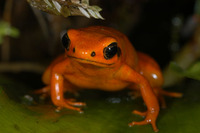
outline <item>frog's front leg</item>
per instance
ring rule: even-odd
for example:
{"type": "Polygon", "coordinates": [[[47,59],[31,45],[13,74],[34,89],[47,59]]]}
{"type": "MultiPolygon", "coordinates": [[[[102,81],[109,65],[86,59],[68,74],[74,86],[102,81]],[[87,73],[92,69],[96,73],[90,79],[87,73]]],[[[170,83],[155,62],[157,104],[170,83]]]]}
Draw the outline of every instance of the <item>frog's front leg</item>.
{"type": "Polygon", "coordinates": [[[128,66],[126,65],[125,65],[121,67],[121,68],[116,75],[117,75],[118,78],[124,81],[131,82],[139,85],[140,90],[144,101],[147,107],[147,111],[145,112],[133,111],[133,113],[138,114],[144,116],[146,116],[145,120],[144,120],[140,122],[133,122],[129,124],[130,126],[137,125],[142,125],[146,124],[151,123],[152,126],[155,132],[156,131],[157,133],[158,129],[156,125],[156,120],[159,113],[159,104],[155,94],[154,93],[148,81],[141,75],[139,73],[128,66]]]}
{"type": "Polygon", "coordinates": [[[58,107],[57,110],[59,110],[63,108],[67,108],[73,110],[75,110],[81,112],[83,111],[79,108],[77,107],[73,107],[75,106],[84,106],[85,104],[86,103],[79,102],[75,102],[71,100],[68,100],[64,98],[64,79],[63,74],[66,70],[66,65],[69,63],[66,61],[64,61],[60,63],[55,65],[52,69],[51,78],[51,98],[53,103],[58,107]]]}

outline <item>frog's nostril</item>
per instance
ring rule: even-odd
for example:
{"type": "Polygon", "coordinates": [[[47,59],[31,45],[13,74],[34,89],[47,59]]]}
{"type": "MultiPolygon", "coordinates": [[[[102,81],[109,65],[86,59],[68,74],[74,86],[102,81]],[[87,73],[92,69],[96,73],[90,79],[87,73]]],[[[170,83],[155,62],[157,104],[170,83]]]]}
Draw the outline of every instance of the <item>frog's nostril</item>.
{"type": "Polygon", "coordinates": [[[73,48],[73,53],[75,53],[75,48],[73,48]]]}
{"type": "Polygon", "coordinates": [[[93,50],[93,52],[92,51],[91,55],[93,58],[96,54],[93,50]]]}

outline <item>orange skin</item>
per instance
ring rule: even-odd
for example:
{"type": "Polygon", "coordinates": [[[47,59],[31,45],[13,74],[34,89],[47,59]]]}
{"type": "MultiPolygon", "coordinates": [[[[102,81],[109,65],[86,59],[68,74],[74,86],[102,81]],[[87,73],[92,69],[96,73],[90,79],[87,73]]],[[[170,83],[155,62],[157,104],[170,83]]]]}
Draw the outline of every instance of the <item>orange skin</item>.
{"type": "Polygon", "coordinates": [[[140,90],[143,99],[147,107],[147,111],[145,112],[133,111],[133,113],[140,115],[145,116],[144,120],[140,122],[132,122],[129,124],[130,126],[137,125],[142,125],[150,123],[152,126],[154,131],[158,131],[156,124],[156,120],[159,113],[159,104],[156,96],[153,90],[157,88],[160,89],[163,84],[163,79],[162,74],[158,65],[152,58],[145,54],[140,52],[136,52],[134,48],[130,42],[125,35],[111,28],[99,26],[95,26],[86,28],[78,29],[72,29],[68,30],[67,34],[70,40],[70,44],[64,55],[59,56],[47,69],[44,73],[43,77],[43,81],[47,86],[41,90],[46,93],[50,89],[52,102],[57,106],[59,110],[63,108],[67,108],[81,112],[81,110],[78,106],[84,106],[86,103],[72,101],[63,97],[64,92],[69,91],[75,92],[81,89],[97,89],[107,91],[118,91],[127,88],[134,90],[140,90]],[[104,59],[105,53],[103,53],[104,48],[113,42],[117,43],[117,47],[121,49],[121,53],[120,51],[119,54],[115,54],[112,58],[108,59],[104,59]],[[92,52],[96,52],[94,56],[91,56],[92,52]]]}

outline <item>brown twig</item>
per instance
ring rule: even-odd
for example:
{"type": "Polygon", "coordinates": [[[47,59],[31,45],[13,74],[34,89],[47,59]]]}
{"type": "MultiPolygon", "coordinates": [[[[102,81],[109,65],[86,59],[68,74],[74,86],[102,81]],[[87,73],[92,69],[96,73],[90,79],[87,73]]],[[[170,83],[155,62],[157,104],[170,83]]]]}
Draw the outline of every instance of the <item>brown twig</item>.
{"type": "Polygon", "coordinates": [[[0,63],[0,72],[13,72],[11,73],[16,72],[14,73],[19,72],[23,72],[21,71],[26,72],[33,72],[41,74],[45,69],[45,66],[37,63],[25,62],[17,62],[15,63],[0,63]]]}
{"type": "MultiPolygon", "coordinates": [[[[2,61],[9,61],[10,57],[10,41],[9,37],[5,36],[7,37],[4,37],[4,40],[2,44],[2,48],[1,53],[2,51],[1,57],[2,55],[2,61]]],[[[11,17],[13,4],[13,0],[6,0],[4,11],[3,16],[3,20],[10,24],[11,24],[11,17]]]]}

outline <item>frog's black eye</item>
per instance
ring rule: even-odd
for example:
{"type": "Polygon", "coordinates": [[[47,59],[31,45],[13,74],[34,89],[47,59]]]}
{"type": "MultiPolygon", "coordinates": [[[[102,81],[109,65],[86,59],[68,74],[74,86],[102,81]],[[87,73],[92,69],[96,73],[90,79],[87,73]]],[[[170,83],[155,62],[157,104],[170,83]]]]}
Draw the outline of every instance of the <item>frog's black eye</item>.
{"type": "Polygon", "coordinates": [[[118,43],[114,42],[112,43],[106,47],[105,47],[103,51],[104,57],[104,58],[108,60],[115,56],[117,54],[118,50],[117,44],[118,43]]]}
{"type": "Polygon", "coordinates": [[[65,33],[62,38],[62,43],[64,47],[65,47],[67,51],[69,51],[70,41],[69,37],[68,37],[67,33],[65,33]]]}

